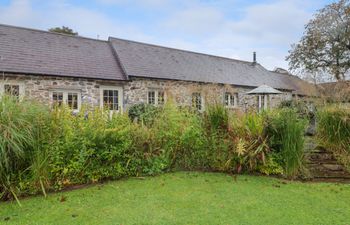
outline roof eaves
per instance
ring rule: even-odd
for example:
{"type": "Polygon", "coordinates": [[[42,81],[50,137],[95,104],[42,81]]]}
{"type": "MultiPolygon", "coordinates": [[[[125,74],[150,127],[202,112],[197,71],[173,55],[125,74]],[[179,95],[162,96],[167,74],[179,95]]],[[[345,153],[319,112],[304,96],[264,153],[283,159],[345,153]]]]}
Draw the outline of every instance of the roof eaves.
{"type": "MultiPolygon", "coordinates": [[[[120,79],[106,78],[96,77],[92,77],[75,75],[59,74],[42,73],[36,72],[37,73],[31,72],[17,71],[1,70],[0,68],[0,73],[8,74],[17,75],[26,75],[41,76],[60,77],[74,78],[85,79],[101,80],[120,81],[126,81],[128,80],[120,79]]],[[[1,75],[3,74],[0,74],[1,75]]]]}

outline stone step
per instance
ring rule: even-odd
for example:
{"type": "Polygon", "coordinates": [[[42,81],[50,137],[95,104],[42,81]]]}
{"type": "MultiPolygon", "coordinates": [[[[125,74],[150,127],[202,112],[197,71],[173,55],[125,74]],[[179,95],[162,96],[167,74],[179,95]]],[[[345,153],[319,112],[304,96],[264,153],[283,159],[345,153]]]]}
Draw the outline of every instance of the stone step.
{"type": "Polygon", "coordinates": [[[306,155],[306,158],[311,161],[319,161],[328,160],[328,161],[332,160],[336,162],[337,162],[333,155],[331,154],[308,154],[310,155],[306,155]]]}
{"type": "Polygon", "coordinates": [[[338,163],[334,156],[332,152],[330,152],[323,148],[317,145],[312,138],[305,138],[305,144],[304,149],[305,153],[306,165],[313,181],[332,182],[343,182],[350,183],[350,175],[343,166],[338,163]]]}
{"type": "Polygon", "coordinates": [[[332,159],[328,160],[327,159],[321,160],[317,160],[307,159],[306,162],[306,164],[311,166],[315,164],[319,165],[324,164],[333,164],[338,165],[339,163],[335,160],[332,159]]]}
{"type": "Polygon", "coordinates": [[[343,166],[342,166],[338,164],[318,164],[312,163],[314,164],[308,164],[310,169],[314,171],[326,171],[324,172],[331,171],[342,171],[346,172],[343,166]]]}
{"type": "Polygon", "coordinates": [[[326,171],[328,172],[320,171],[316,171],[310,170],[311,173],[313,178],[335,178],[350,179],[350,174],[344,171],[326,171]]]}

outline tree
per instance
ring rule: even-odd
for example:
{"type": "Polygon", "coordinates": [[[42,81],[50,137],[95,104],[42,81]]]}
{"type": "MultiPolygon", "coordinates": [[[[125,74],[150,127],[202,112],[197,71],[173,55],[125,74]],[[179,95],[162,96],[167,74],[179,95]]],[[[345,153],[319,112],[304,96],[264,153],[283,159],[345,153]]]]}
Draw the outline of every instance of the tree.
{"type": "Polygon", "coordinates": [[[306,25],[304,34],[299,43],[293,45],[286,59],[289,61],[290,70],[295,72],[312,73],[324,73],[332,75],[336,80],[344,80],[347,73],[350,73],[350,0],[340,0],[339,2],[328,5],[317,12],[312,20],[306,25]]]}
{"type": "Polygon", "coordinates": [[[75,36],[79,35],[78,34],[78,33],[73,31],[73,30],[68,27],[63,26],[61,27],[50,28],[48,31],[52,32],[65,34],[75,36]]]}

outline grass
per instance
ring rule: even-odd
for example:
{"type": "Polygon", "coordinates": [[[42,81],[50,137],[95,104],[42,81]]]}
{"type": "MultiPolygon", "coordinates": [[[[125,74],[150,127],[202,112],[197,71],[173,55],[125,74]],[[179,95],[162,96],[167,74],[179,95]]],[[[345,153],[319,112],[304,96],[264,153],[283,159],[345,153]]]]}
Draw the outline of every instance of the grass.
{"type": "Polygon", "coordinates": [[[179,172],[141,179],[131,178],[73,191],[51,194],[46,199],[39,196],[20,200],[23,206],[19,207],[16,202],[6,203],[0,203],[0,224],[75,224],[166,224],[318,224],[348,224],[350,220],[350,185],[319,183],[305,183],[284,181],[272,178],[240,175],[235,179],[230,175],[215,173],[179,172]]]}

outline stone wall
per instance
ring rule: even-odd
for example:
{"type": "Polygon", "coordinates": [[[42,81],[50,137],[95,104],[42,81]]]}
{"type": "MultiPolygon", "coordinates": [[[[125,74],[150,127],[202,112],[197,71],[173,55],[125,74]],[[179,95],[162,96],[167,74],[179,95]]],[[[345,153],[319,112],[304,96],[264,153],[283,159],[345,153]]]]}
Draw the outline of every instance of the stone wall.
{"type": "MultiPolygon", "coordinates": [[[[245,93],[252,89],[230,85],[206,83],[152,79],[134,78],[127,82],[117,81],[108,81],[91,79],[71,78],[48,76],[20,75],[6,74],[0,80],[0,84],[5,83],[20,83],[24,88],[24,96],[32,98],[46,104],[50,104],[50,91],[55,90],[73,90],[81,92],[82,104],[86,103],[97,106],[100,106],[100,86],[112,86],[123,87],[124,97],[123,104],[125,108],[137,103],[147,103],[148,90],[164,90],[167,102],[171,100],[182,106],[191,106],[192,102],[192,93],[197,92],[201,93],[204,101],[204,107],[209,104],[215,103],[224,103],[224,92],[237,93],[238,97],[237,103],[239,108],[243,110],[253,109],[257,109],[257,96],[247,95],[245,93]]],[[[274,107],[278,105],[282,100],[291,99],[291,93],[285,93],[281,95],[270,96],[270,106],[274,107]]]]}
{"type": "MultiPolygon", "coordinates": [[[[230,85],[184,81],[162,80],[156,79],[132,78],[131,81],[124,86],[124,99],[126,106],[129,106],[138,103],[146,103],[148,90],[164,90],[167,100],[171,99],[177,104],[181,106],[191,106],[192,102],[192,93],[197,92],[201,93],[204,99],[205,105],[215,103],[224,103],[224,96],[225,92],[233,93],[237,93],[238,97],[238,107],[243,110],[256,109],[257,107],[257,96],[245,94],[254,88],[247,88],[238,86],[230,85]]],[[[279,95],[269,96],[269,103],[271,107],[276,107],[281,101],[291,99],[293,95],[289,92],[279,95]]]]}
{"type": "Polygon", "coordinates": [[[22,75],[5,74],[5,76],[0,78],[0,84],[7,83],[16,83],[21,85],[24,89],[24,96],[32,98],[37,100],[45,104],[50,104],[50,91],[57,90],[72,90],[81,93],[82,103],[86,103],[98,106],[100,101],[100,85],[117,86],[123,86],[125,82],[109,81],[97,80],[91,79],[73,78],[50,76],[46,76],[22,75]]]}

